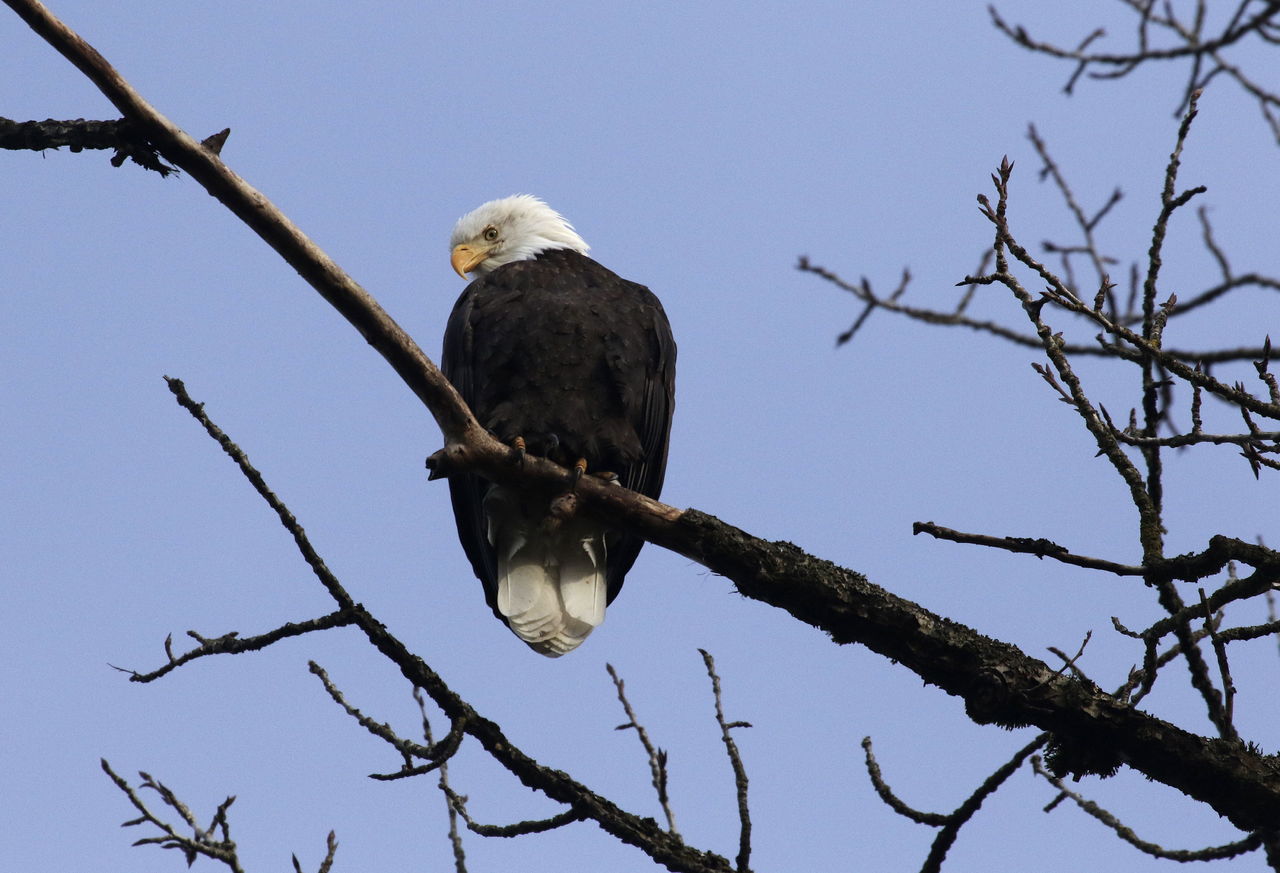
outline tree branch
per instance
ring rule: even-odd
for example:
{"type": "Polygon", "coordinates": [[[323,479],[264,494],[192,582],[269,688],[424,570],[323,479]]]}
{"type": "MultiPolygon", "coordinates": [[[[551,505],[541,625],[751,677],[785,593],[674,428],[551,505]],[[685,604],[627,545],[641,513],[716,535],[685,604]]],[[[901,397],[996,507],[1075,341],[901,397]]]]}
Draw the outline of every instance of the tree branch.
{"type": "Polygon", "coordinates": [[[1045,770],[1039,757],[1032,756],[1032,765],[1035,772],[1059,790],[1059,797],[1046,808],[1048,812],[1064,798],[1070,798],[1085,812],[1110,828],[1122,839],[1145,853],[1154,857],[1182,862],[1219,860],[1238,856],[1255,850],[1262,845],[1261,833],[1254,833],[1241,840],[1224,845],[1197,850],[1171,850],[1139,838],[1134,831],[1098,804],[1067,788],[1062,780],[1045,770]]]}
{"type": "Polygon", "coordinates": [[[1090,569],[1095,569],[1123,576],[1141,576],[1146,572],[1143,567],[1116,563],[1108,560],[1073,554],[1064,547],[1044,538],[1004,537],[959,532],[930,522],[916,522],[913,526],[913,535],[924,533],[934,537],[960,543],[988,546],[1016,553],[1031,554],[1041,559],[1048,557],[1061,562],[1090,569]]]}
{"type": "Polygon", "coordinates": [[[237,654],[250,651],[257,651],[283,639],[312,632],[353,624],[353,616],[344,610],[339,610],[327,615],[303,622],[290,622],[263,634],[245,638],[233,631],[216,638],[206,638],[194,631],[187,631],[188,635],[197,641],[198,645],[180,656],[173,656],[171,637],[165,639],[165,650],[169,660],[167,664],[146,674],[120,667],[113,668],[130,674],[130,681],[145,683],[150,682],[193,660],[215,654],[237,654]]]}
{"type": "Polygon", "coordinates": [[[606,669],[614,684],[618,698],[629,721],[616,727],[615,730],[634,729],[646,753],[651,773],[652,784],[656,792],[660,806],[668,823],[668,831],[675,835],[679,835],[668,793],[667,753],[665,749],[655,747],[650,740],[647,730],[638,720],[632,707],[625,694],[625,684],[611,664],[606,663],[606,669]]]}
{"type": "Polygon", "coordinates": [[[40,151],[65,147],[74,153],[87,149],[114,150],[115,154],[110,162],[118,168],[127,159],[164,177],[177,172],[175,168],[163,163],[155,150],[138,134],[126,119],[109,121],[69,120],[52,120],[19,122],[0,117],[0,148],[11,150],[31,150],[40,151]]]}
{"type": "Polygon", "coordinates": [[[748,777],[732,733],[734,728],[751,727],[749,723],[739,721],[726,722],[723,711],[720,678],[716,672],[714,660],[709,652],[699,648],[712,685],[715,715],[734,775],[740,827],[739,852],[736,859],[738,873],[749,873],[749,862],[751,850],[751,824],[748,802],[748,777]]]}
{"type": "MultiPolygon", "coordinates": [[[[1280,820],[1280,761],[1231,743],[1206,739],[1143,713],[1083,682],[1063,676],[1013,646],[989,638],[875,586],[859,574],[808,555],[788,543],[770,543],[695,510],[679,510],[586,477],[577,489],[586,509],[732,579],[741,594],[776,607],[826,632],[840,645],[857,642],[908,667],[928,682],[964,699],[973,720],[1007,726],[1036,725],[1064,743],[1107,750],[1141,772],[1207,804],[1247,831],[1280,820]]],[[[358,329],[432,412],[445,435],[446,447],[436,460],[441,470],[472,470],[499,483],[541,488],[561,484],[568,472],[544,459],[529,457],[520,469],[508,463],[508,450],[484,432],[433,363],[373,299],[262,195],[229,170],[221,160],[149,106],[97,52],[33,0],[5,0],[23,19],[82,70],[163,155],[195,179],[250,226],[358,329]]],[[[498,725],[479,715],[336,584],[282,505],[277,511],[341,610],[346,608],[374,646],[397,665],[409,681],[425,690],[450,719],[461,720],[486,751],[528,786],[583,812],[625,843],[644,847],[658,862],[695,870],[729,870],[726,859],[686,847],[651,821],[632,816],[560,772],[543,766],[513,747],[498,725]]]]}

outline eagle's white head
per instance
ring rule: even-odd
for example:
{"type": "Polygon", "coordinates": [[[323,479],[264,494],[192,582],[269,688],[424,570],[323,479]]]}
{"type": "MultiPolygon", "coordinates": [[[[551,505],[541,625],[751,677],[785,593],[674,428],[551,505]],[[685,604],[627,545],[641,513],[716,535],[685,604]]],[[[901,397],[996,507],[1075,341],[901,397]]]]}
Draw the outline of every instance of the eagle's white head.
{"type": "Polygon", "coordinates": [[[585,254],[589,248],[567,220],[536,196],[520,194],[488,202],[460,218],[453,229],[450,241],[452,267],[465,279],[468,273],[482,276],[507,263],[532,258],[545,251],[557,249],[569,249],[585,254]]]}

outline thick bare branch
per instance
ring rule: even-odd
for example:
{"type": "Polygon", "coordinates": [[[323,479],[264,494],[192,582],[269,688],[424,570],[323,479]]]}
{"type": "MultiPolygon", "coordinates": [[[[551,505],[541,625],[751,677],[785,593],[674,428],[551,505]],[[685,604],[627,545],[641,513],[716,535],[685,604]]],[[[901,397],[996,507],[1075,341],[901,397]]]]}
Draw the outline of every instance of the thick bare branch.
{"type": "MultiPolygon", "coordinates": [[[[1038,726],[1068,744],[1109,750],[1138,770],[1208,804],[1246,830],[1280,819],[1280,763],[1249,750],[1208,740],[1143,713],[1083,682],[1054,674],[1044,663],[877,587],[858,574],[809,556],[790,544],[766,542],[696,510],[678,510],[587,478],[577,489],[586,509],[732,579],[740,592],[824,630],[838,643],[858,642],[898,662],[950,693],[964,698],[969,715],[979,722],[1038,726]]],[[[356,327],[431,410],[447,439],[437,469],[476,471],[496,482],[532,488],[560,486],[568,472],[544,460],[530,457],[520,469],[509,463],[507,449],[483,432],[434,364],[364,291],[265,198],[228,169],[217,156],[177,128],[142,99],[101,56],[33,0],[6,0],[33,28],[76,64],[166,158],[181,168],[245,221],[356,327]]],[[[635,817],[558,771],[547,768],[520,752],[496,725],[479,715],[345,592],[310,549],[300,528],[279,502],[272,503],[329,592],[372,642],[413,684],[423,688],[450,719],[461,720],[485,750],[525,784],[597,821],[605,830],[674,869],[729,870],[726,859],[688,848],[652,822],[635,817]]],[[[998,253],[996,272],[1007,272],[1004,252],[998,253]]]]}
{"type": "Polygon", "coordinates": [[[0,118],[0,149],[40,151],[65,147],[74,153],[87,149],[113,150],[112,165],[120,167],[127,159],[164,177],[176,172],[175,168],[163,163],[154,149],[135,130],[127,120],[93,121],[84,119],[31,121],[23,122],[0,118]]]}
{"type": "MultiPolygon", "coordinates": [[[[1086,683],[1057,675],[1044,663],[877,587],[858,574],[806,554],[791,544],[766,542],[696,510],[685,510],[672,521],[647,515],[638,529],[655,542],[687,556],[734,581],[741,594],[775,606],[829,633],[838,644],[857,642],[910,668],[925,680],[965,699],[968,713],[976,722],[1039,726],[1067,744],[1111,750],[1136,769],[1205,802],[1243,827],[1274,811],[1280,815],[1280,763],[1243,748],[1225,748],[1132,708],[1086,683]]],[[[355,623],[413,684],[423,688],[451,719],[464,718],[469,733],[525,784],[581,811],[626,842],[645,847],[655,859],[682,857],[692,851],[651,822],[643,824],[558,771],[542,767],[514,748],[497,725],[483,719],[346,593],[316,554],[292,515],[264,485],[255,486],[273,506],[327,589],[339,604],[350,604],[355,623]]],[[[580,492],[605,491],[597,509],[604,518],[623,525],[636,518],[612,493],[627,491],[582,480],[580,492]]],[[[185,405],[225,447],[229,443],[196,402],[185,405]]],[[[700,855],[687,869],[715,869],[724,859],[700,855]]],[[[247,474],[252,471],[237,450],[228,452],[247,474]]],[[[529,456],[526,467],[545,462],[529,456]]]]}

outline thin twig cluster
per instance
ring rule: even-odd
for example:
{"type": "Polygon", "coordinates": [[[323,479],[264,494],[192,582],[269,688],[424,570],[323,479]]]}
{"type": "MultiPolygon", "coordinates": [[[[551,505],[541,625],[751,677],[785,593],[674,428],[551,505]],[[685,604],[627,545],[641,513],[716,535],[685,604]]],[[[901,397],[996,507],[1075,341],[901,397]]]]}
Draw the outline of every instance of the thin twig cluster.
{"type": "MultiPolygon", "coordinates": [[[[450,816],[450,839],[457,871],[465,871],[465,854],[457,823],[460,819],[471,832],[488,837],[512,837],[543,832],[582,821],[591,821],[676,870],[746,872],[750,851],[750,827],[746,804],[746,775],[729,731],[747,723],[724,721],[719,680],[709,655],[702,653],[710,675],[716,716],[734,769],[742,831],[736,867],[721,857],[686,845],[675,828],[666,787],[666,753],[653,746],[625,696],[623,681],[609,668],[629,723],[643,739],[653,770],[654,785],[670,826],[662,831],[650,820],[625,811],[559,772],[538,764],[511,743],[496,725],[475,712],[435,673],[350,596],[322,560],[299,523],[241,449],[211,420],[203,405],[192,400],[181,380],[167,379],[172,394],[232,460],[276,514],[326,590],[339,606],[336,612],[305,622],[293,622],[247,638],[233,632],[212,639],[190,631],[197,645],[181,655],[174,654],[171,637],[164,641],[166,664],[149,672],[127,670],[132,681],[151,682],[200,657],[255,651],[285,638],[352,624],[365,632],[373,643],[410,681],[422,711],[423,743],[400,735],[391,725],[372,718],[350,702],[321,666],[310,661],[310,669],[331,699],[369,733],[391,746],[401,759],[399,769],[369,776],[385,782],[437,772],[450,816]],[[469,735],[522,782],[566,806],[551,817],[502,825],[477,823],[468,812],[466,796],[456,791],[449,782],[446,765],[469,735]],[[450,718],[450,730],[442,739],[433,740],[423,694],[450,718]]],[[[145,815],[132,824],[148,822],[162,829],[162,835],[140,841],[194,851],[240,869],[227,831],[226,812],[231,800],[220,807],[214,823],[225,831],[223,842],[210,841],[211,826],[187,838],[145,810],[125,783],[113,775],[116,783],[145,815]]],[[[148,778],[144,786],[156,789],[195,828],[194,820],[173,794],[148,778]]]]}
{"type": "MultiPolygon", "coordinates": [[[[1280,636],[1272,596],[1280,581],[1280,552],[1234,537],[1214,534],[1201,552],[1170,556],[1164,544],[1164,463],[1167,450],[1200,445],[1233,445],[1256,475],[1280,468],[1280,403],[1269,335],[1257,347],[1189,351],[1167,347],[1163,335],[1171,321],[1249,287],[1280,291],[1280,280],[1256,273],[1236,273],[1215,237],[1204,208],[1198,214],[1203,245],[1220,270],[1220,281],[1183,301],[1173,294],[1162,295],[1165,244],[1171,223],[1205,188],[1179,188],[1178,174],[1202,92],[1196,87],[1187,93],[1186,106],[1165,171],[1146,261],[1130,268],[1128,294],[1120,294],[1110,275],[1120,261],[1102,252],[1096,230],[1121,197],[1118,189],[1095,211],[1083,209],[1035,126],[1028,133],[1041,163],[1041,176],[1057,188],[1080,233],[1079,241],[1068,245],[1045,242],[1044,252],[1059,259],[1056,267],[1038,258],[1014,231],[1010,211],[1013,164],[1006,159],[992,177],[996,197],[978,196],[981,213],[994,228],[994,240],[979,269],[958,283],[965,291],[955,308],[946,312],[904,304],[908,273],[888,296],[877,295],[867,278],[853,284],[802,259],[800,266],[852,294],[863,306],[851,327],[836,339],[847,343],[878,309],[926,323],[972,329],[1041,352],[1043,360],[1031,364],[1059,400],[1073,409],[1096,449],[1127,488],[1134,508],[1140,560],[1132,563],[1077,553],[1047,538],[962,532],[931,522],[917,522],[914,530],[940,539],[1001,549],[1144,581],[1164,616],[1135,632],[1113,617],[1115,631],[1140,643],[1140,664],[1112,697],[1134,706],[1150,693],[1164,666],[1181,661],[1216,736],[1237,747],[1246,747],[1235,723],[1236,688],[1229,655],[1234,644],[1280,636]],[[1136,403],[1122,422],[1097,401],[1072,362],[1085,356],[1109,358],[1136,372],[1136,403]],[[966,312],[977,288],[1002,287],[1019,306],[1025,327],[971,318],[966,312]],[[1230,625],[1226,608],[1266,597],[1268,621],[1230,625]],[[1212,365],[1248,360],[1257,379],[1251,384],[1217,378],[1212,365]],[[1213,432],[1205,426],[1205,399],[1235,414],[1238,428],[1213,432]],[[1058,322],[1087,325],[1095,334],[1093,342],[1068,341],[1058,322]]],[[[897,799],[885,782],[865,740],[869,778],[886,805],[915,822],[941,828],[922,870],[937,870],[957,829],[990,791],[1043,745],[1047,756],[1032,758],[1035,771],[1075,802],[1133,846],[1153,856],[1175,860],[1213,860],[1265,848],[1271,865],[1280,868],[1274,828],[1248,829],[1244,838],[1224,846],[1172,851],[1138,837],[1113,814],[1061,785],[1065,774],[1114,773],[1118,760],[1047,732],[1022,749],[980,786],[967,804],[951,814],[921,813],[897,799]]],[[[1088,41],[1074,52],[1058,52],[1079,62],[1078,72],[1110,64],[1120,76],[1146,60],[1186,56],[1198,64],[1248,34],[1274,39],[1280,4],[1268,4],[1245,17],[1246,1],[1221,37],[1183,52],[1152,51],[1126,58],[1086,53],[1088,41]]],[[[1049,54],[1057,52],[997,17],[997,26],[1026,47],[1049,54]]],[[[1182,27],[1171,13],[1155,15],[1149,2],[1143,9],[1143,47],[1148,26],[1182,27]]],[[[1089,682],[1078,665],[1085,645],[1073,657],[1051,648],[1072,676],[1089,682]]],[[[1201,37],[1202,19],[1180,35],[1189,42],[1201,37]]]]}
{"type": "Polygon", "coordinates": [[[1117,80],[1150,63],[1185,62],[1187,69],[1185,82],[1175,114],[1184,114],[1194,95],[1219,79],[1229,80],[1255,100],[1276,141],[1280,144],[1280,95],[1246,75],[1237,62],[1228,59],[1228,52],[1254,38],[1267,46],[1280,44],[1280,3],[1275,0],[1240,0],[1230,9],[1227,4],[1198,0],[1181,8],[1168,0],[1117,0],[1134,18],[1133,47],[1117,52],[1104,52],[1094,47],[1108,35],[1103,28],[1095,28],[1073,48],[1032,37],[1025,27],[1008,23],[992,5],[990,12],[994,25],[1018,45],[1040,55],[1072,62],[1075,66],[1063,90],[1070,95],[1082,77],[1098,80],[1117,80]]]}

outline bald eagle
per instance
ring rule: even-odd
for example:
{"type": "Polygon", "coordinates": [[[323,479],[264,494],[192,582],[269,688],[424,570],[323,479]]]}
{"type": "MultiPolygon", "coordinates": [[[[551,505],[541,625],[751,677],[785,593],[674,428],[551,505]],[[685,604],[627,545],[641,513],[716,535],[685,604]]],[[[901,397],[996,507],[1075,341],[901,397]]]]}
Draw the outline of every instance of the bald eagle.
{"type": "MultiPolygon", "coordinates": [[[[451,264],[461,277],[475,276],[455,304],[444,335],[442,369],[484,427],[502,441],[569,467],[579,466],[656,499],[663,485],[673,407],[676,348],[662,304],[646,287],[623,279],[587,256],[588,246],[567,220],[535,196],[518,195],[486,203],[458,220],[450,238],[451,264]]],[[[574,649],[602,622],[644,542],[580,513],[561,523],[549,521],[550,500],[492,484],[473,474],[454,474],[449,483],[459,538],[495,615],[537,652],[555,658],[574,649]]]]}

